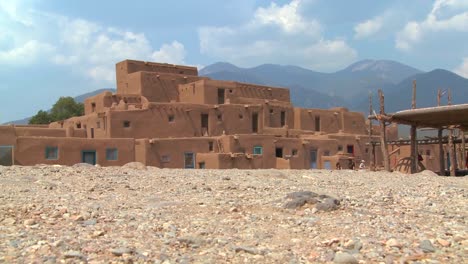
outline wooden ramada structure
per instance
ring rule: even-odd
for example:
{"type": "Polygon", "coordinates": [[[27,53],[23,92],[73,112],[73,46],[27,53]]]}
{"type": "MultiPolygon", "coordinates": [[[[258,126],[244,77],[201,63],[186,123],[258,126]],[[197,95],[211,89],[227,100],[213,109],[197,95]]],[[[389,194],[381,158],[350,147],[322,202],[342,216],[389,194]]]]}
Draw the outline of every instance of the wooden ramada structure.
{"type": "MultiPolygon", "coordinates": [[[[0,164],[7,165],[63,164],[70,165],[83,162],[105,166],[121,165],[135,161],[163,168],[210,168],[214,169],[235,168],[244,169],[267,168],[290,169],[334,169],[339,163],[342,168],[348,168],[351,159],[357,163],[364,159],[366,165],[382,165],[382,155],[379,146],[370,147],[370,143],[378,141],[380,134],[378,126],[370,126],[363,114],[349,111],[345,108],[319,109],[308,109],[295,107],[291,104],[289,89],[234,82],[214,80],[199,76],[196,67],[128,60],[116,64],[117,93],[107,92],[85,99],[85,116],[75,117],[45,126],[0,126],[0,164]]],[[[397,140],[397,126],[384,127],[385,139],[397,140]]]]}
{"type": "Polygon", "coordinates": [[[373,147],[381,145],[384,167],[388,171],[395,169],[411,173],[415,173],[425,168],[438,172],[441,175],[447,175],[446,168],[449,168],[450,176],[455,176],[459,170],[461,175],[465,175],[468,161],[467,158],[466,140],[464,131],[468,129],[468,104],[451,105],[451,93],[449,89],[448,94],[448,106],[441,106],[440,103],[442,92],[439,88],[437,100],[439,106],[424,108],[416,108],[416,81],[413,81],[413,88],[412,109],[397,112],[388,114],[385,112],[383,91],[379,90],[380,111],[379,114],[372,114],[372,106],[370,106],[370,114],[368,118],[371,120],[378,120],[381,128],[380,141],[374,141],[369,144],[373,147]],[[410,140],[393,140],[388,138],[385,132],[386,125],[391,123],[408,125],[411,126],[410,140]],[[423,129],[427,128],[439,130],[437,138],[417,139],[417,128],[423,129]],[[448,130],[448,136],[443,136],[443,130],[448,130]],[[458,136],[454,137],[454,130],[458,130],[458,136]],[[390,159],[394,154],[393,167],[390,159]],[[426,160],[424,166],[420,159],[426,160]]]}

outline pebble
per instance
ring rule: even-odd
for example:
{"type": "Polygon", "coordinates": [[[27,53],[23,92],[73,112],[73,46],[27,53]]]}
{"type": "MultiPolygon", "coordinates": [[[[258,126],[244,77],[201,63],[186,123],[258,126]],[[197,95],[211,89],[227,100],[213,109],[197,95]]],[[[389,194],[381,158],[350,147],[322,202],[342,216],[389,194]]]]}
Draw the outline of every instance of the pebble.
{"type": "Polygon", "coordinates": [[[111,253],[116,256],[122,256],[124,254],[130,254],[134,251],[132,249],[124,247],[120,247],[118,248],[114,248],[110,250],[111,253]]]}
{"type": "Polygon", "coordinates": [[[430,240],[424,240],[422,241],[421,241],[419,246],[422,250],[423,252],[427,253],[431,253],[436,251],[436,250],[432,244],[430,240]]]}
{"type": "Polygon", "coordinates": [[[356,258],[350,254],[349,253],[341,252],[337,252],[334,257],[333,262],[339,264],[358,264],[358,262],[356,258]]]}
{"type": "Polygon", "coordinates": [[[32,219],[28,219],[24,221],[24,225],[31,226],[31,225],[35,225],[37,223],[36,220],[32,219]]]}

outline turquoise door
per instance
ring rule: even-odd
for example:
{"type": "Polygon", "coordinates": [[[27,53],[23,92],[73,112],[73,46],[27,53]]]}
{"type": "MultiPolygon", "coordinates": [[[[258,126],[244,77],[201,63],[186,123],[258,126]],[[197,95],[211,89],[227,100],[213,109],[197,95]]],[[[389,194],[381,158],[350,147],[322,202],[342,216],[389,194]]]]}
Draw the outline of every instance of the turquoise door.
{"type": "Polygon", "coordinates": [[[94,165],[96,164],[96,151],[94,150],[85,150],[87,151],[82,151],[82,162],[94,165]]]}

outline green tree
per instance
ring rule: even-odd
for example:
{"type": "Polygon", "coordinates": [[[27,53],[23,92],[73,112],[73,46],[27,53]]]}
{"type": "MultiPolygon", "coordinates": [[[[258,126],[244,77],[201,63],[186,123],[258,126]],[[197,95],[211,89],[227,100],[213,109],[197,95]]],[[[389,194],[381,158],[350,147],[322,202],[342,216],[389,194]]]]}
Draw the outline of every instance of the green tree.
{"type": "Polygon", "coordinates": [[[53,122],[54,121],[64,120],[71,117],[84,115],[84,105],[81,103],[76,102],[72,97],[60,97],[58,101],[54,104],[50,112],[51,117],[53,122]]]}
{"type": "Polygon", "coordinates": [[[58,101],[53,105],[52,109],[48,112],[41,110],[34,116],[30,119],[29,124],[48,124],[55,121],[64,120],[74,116],[80,116],[84,115],[84,104],[77,102],[71,97],[60,97],[58,101]]]}
{"type": "Polygon", "coordinates": [[[46,111],[40,110],[39,109],[38,113],[29,120],[29,124],[48,124],[51,122],[52,122],[50,115],[46,111]]]}

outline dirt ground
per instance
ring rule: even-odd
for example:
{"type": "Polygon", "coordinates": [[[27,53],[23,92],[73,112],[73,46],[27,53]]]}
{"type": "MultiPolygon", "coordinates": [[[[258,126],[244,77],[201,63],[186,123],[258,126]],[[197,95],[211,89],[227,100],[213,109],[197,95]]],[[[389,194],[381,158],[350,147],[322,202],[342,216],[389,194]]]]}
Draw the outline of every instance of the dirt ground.
{"type": "Polygon", "coordinates": [[[180,170],[134,167],[42,166],[29,167],[0,167],[0,263],[228,263],[466,263],[468,256],[467,224],[468,208],[468,177],[440,177],[428,171],[412,175],[385,172],[306,170],[180,170]]]}

